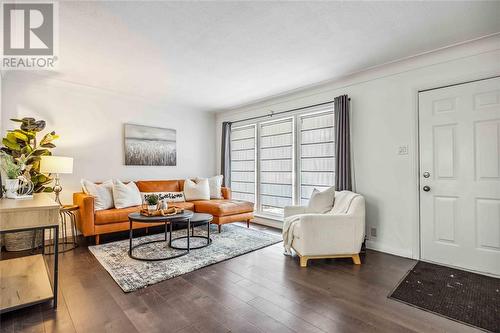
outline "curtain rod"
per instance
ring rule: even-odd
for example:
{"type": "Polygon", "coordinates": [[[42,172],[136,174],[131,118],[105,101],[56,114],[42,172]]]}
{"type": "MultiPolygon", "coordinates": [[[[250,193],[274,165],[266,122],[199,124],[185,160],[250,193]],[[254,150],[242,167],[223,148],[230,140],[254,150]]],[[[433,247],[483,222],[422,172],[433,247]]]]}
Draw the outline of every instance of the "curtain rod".
{"type": "MultiPolygon", "coordinates": [[[[271,111],[271,113],[266,115],[250,117],[248,118],[237,120],[238,121],[228,122],[231,124],[252,120],[268,117],[273,117],[273,116],[291,112],[298,111],[305,109],[319,106],[329,104],[334,102],[334,99],[330,101],[324,102],[312,105],[296,108],[284,111],[276,112],[271,111]]],[[[350,101],[350,98],[348,98],[348,101],[350,101]]]]}

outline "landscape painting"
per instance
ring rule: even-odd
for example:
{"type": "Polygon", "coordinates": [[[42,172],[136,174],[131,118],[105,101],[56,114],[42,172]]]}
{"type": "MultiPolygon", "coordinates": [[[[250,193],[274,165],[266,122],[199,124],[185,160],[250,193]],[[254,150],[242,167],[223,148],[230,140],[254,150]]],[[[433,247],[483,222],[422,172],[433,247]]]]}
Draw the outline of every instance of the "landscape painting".
{"type": "Polygon", "coordinates": [[[171,129],[129,124],[125,124],[124,137],[125,135],[125,165],[137,165],[160,166],[176,166],[176,129],[171,129]]]}

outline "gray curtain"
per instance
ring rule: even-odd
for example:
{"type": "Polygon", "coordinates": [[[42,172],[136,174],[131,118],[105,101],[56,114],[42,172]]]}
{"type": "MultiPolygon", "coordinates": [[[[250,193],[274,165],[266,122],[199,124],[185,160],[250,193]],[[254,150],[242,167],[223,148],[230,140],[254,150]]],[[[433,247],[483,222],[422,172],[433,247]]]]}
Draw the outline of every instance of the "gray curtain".
{"type": "Polygon", "coordinates": [[[231,178],[231,149],[230,144],[231,126],[231,122],[222,122],[222,133],[221,156],[221,172],[223,176],[223,181],[222,186],[230,186],[231,181],[230,176],[231,178]]]}
{"type": "Polygon", "coordinates": [[[337,191],[346,190],[352,190],[351,152],[350,135],[350,117],[349,113],[350,109],[349,104],[349,99],[347,95],[335,97],[334,102],[335,128],[335,143],[336,147],[335,162],[335,187],[337,191]]]}

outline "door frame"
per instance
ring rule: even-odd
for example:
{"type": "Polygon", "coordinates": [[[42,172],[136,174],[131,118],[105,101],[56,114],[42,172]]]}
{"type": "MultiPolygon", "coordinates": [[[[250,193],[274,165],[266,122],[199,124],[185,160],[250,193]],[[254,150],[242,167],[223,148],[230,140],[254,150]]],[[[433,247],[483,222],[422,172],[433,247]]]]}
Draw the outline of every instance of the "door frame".
{"type": "Polygon", "coordinates": [[[476,82],[500,77],[500,72],[479,72],[473,74],[457,77],[453,79],[442,80],[441,82],[432,84],[417,86],[413,87],[414,121],[412,128],[414,132],[410,137],[411,139],[410,146],[415,147],[414,152],[408,156],[413,160],[410,161],[414,182],[414,204],[413,206],[415,210],[412,215],[414,216],[413,226],[412,230],[413,234],[412,245],[412,259],[421,260],[422,237],[421,232],[421,223],[420,208],[421,202],[420,197],[421,193],[420,188],[421,187],[420,180],[420,133],[419,122],[420,118],[419,101],[419,94],[423,92],[450,87],[476,82]]]}

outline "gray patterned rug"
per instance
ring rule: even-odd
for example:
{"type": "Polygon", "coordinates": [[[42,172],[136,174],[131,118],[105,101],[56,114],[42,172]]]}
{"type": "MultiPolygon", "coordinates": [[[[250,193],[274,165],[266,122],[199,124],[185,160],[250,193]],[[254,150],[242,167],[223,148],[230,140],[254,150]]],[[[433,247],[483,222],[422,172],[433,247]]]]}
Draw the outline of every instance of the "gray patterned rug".
{"type": "MultiPolygon", "coordinates": [[[[187,255],[175,259],[160,261],[141,261],[132,259],[128,256],[129,240],[125,240],[88,247],[91,252],[108,272],[124,292],[130,292],[198,269],[216,263],[278,243],[282,240],[281,236],[253,229],[232,225],[225,225],[221,234],[216,232],[216,226],[212,226],[211,233],[212,245],[201,249],[193,250],[187,255]]],[[[173,255],[182,251],[171,249],[163,242],[146,245],[133,250],[135,255],[150,258],[173,255]]],[[[154,235],[134,238],[134,245],[142,242],[164,238],[164,234],[156,234],[154,235]]],[[[185,235],[185,230],[173,231],[173,238],[185,235]]],[[[206,234],[206,227],[195,228],[195,234],[206,234]]],[[[201,244],[204,240],[191,239],[191,246],[194,247],[201,244]]],[[[182,239],[172,244],[175,246],[186,246],[182,239]]]]}

